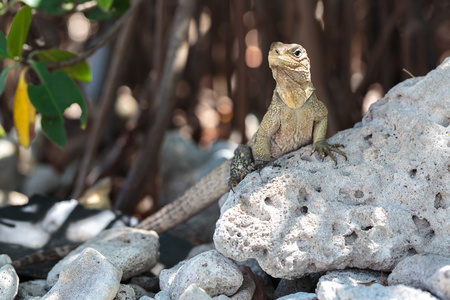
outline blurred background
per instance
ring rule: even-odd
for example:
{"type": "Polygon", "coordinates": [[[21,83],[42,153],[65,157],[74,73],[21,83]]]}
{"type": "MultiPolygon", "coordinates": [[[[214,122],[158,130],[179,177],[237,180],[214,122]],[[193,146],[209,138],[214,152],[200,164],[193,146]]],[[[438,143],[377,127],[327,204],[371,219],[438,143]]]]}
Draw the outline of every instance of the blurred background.
{"type": "MultiPolygon", "coordinates": [[[[35,10],[26,46],[29,51],[54,47],[80,53],[107,41],[88,58],[93,78],[90,83],[80,85],[89,107],[89,118],[86,130],[80,130],[78,106],[71,106],[65,113],[68,141],[63,150],[44,137],[37,121],[36,136],[29,150],[17,146],[12,116],[12,108],[19,70],[8,74],[6,89],[0,99],[0,121],[7,134],[0,142],[0,203],[25,203],[30,195],[38,193],[65,199],[75,198],[105,208],[113,208],[142,217],[158,209],[165,201],[160,198],[174,198],[183,188],[166,197],[161,191],[165,181],[177,178],[174,174],[194,168],[185,161],[196,160],[199,165],[219,141],[225,140],[233,145],[246,142],[256,130],[270,102],[275,83],[267,63],[267,53],[272,42],[297,43],[305,46],[311,61],[313,83],[320,98],[329,110],[329,136],[360,121],[370,106],[396,84],[408,78],[422,76],[439,65],[450,53],[450,2],[446,0],[406,0],[388,1],[350,0],[346,1],[330,0],[214,0],[149,0],[132,2],[127,12],[111,19],[94,21],[86,17],[90,1],[79,1],[80,5],[63,14],[53,15],[35,10]],[[183,140],[165,148],[168,129],[183,140]],[[180,143],[191,145],[180,152],[180,143]],[[169,173],[165,165],[171,165],[169,173]]],[[[0,30],[7,33],[15,11],[11,11],[0,17],[0,30]]],[[[9,64],[4,60],[2,69],[9,64]]]]}

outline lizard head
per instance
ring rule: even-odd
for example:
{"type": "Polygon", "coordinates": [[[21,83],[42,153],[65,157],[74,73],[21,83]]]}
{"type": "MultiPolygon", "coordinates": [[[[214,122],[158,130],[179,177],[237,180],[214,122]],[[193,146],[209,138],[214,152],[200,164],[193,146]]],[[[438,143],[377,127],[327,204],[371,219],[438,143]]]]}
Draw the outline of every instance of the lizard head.
{"type": "Polygon", "coordinates": [[[300,45],[296,44],[284,44],[280,42],[276,42],[271,45],[268,57],[270,67],[272,71],[273,77],[277,83],[276,92],[284,103],[292,109],[296,109],[302,107],[304,104],[313,93],[314,89],[311,82],[310,63],[306,50],[300,45]]]}
{"type": "Polygon", "coordinates": [[[283,76],[283,78],[288,77],[292,80],[298,83],[306,83],[311,81],[310,70],[310,62],[305,49],[301,45],[295,44],[284,44],[280,42],[276,42],[271,44],[268,57],[269,65],[272,70],[274,78],[277,82],[279,77],[283,76]]]}

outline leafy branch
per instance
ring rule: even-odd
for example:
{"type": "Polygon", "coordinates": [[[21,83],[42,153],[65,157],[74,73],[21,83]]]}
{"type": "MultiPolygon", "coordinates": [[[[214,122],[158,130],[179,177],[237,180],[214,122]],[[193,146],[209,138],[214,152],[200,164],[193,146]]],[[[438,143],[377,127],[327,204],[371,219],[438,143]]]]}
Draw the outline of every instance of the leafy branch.
{"type": "MultiPolygon", "coordinates": [[[[27,38],[32,18],[32,7],[45,13],[60,14],[70,10],[77,1],[65,1],[63,6],[59,1],[42,1],[22,0],[25,4],[17,13],[13,20],[7,37],[0,31],[0,60],[8,59],[14,61],[14,65],[4,68],[0,73],[0,95],[3,93],[7,75],[12,68],[22,68],[16,90],[13,109],[14,122],[18,135],[19,144],[27,148],[34,135],[35,117],[36,111],[41,114],[41,126],[47,137],[63,148],[66,142],[66,132],[64,128],[63,112],[72,104],[76,104],[80,107],[82,112],[80,118],[82,128],[86,128],[87,118],[87,107],[83,95],[73,80],[89,82],[92,78],[89,66],[85,60],[113,37],[120,27],[132,12],[136,5],[131,10],[129,0],[100,0],[85,2],[86,14],[95,19],[103,19],[112,17],[127,11],[103,37],[91,48],[80,55],[56,48],[50,49],[33,51],[26,59],[23,55],[23,47],[27,38]],[[40,80],[40,85],[29,85],[26,81],[26,74],[31,68],[40,80]]],[[[6,6],[0,7],[2,10],[10,7],[6,6]]]]}

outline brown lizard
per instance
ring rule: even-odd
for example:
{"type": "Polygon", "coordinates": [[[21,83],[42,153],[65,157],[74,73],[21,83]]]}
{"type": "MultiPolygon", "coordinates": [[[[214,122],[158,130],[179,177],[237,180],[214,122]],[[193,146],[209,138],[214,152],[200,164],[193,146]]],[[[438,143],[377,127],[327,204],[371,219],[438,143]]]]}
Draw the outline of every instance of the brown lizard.
{"type": "Polygon", "coordinates": [[[337,160],[332,151],[341,154],[346,158],[345,153],[337,148],[343,146],[339,144],[330,145],[326,141],[327,117],[328,112],[324,104],[317,98],[311,81],[310,62],[305,49],[300,45],[277,42],[271,45],[268,60],[274,78],[277,84],[273,94],[272,101],[257,131],[247,145],[251,150],[254,161],[255,167],[250,166],[249,150],[244,147],[238,147],[233,159],[227,161],[212,171],[191,188],[182,196],[141,222],[137,227],[142,229],[153,230],[159,233],[166,231],[194,216],[218,200],[220,196],[229,191],[230,187],[234,186],[250,171],[257,169],[287,153],[296,150],[313,141],[313,152],[318,151],[323,158],[328,154],[336,164],[337,160]]]}
{"type": "MultiPolygon", "coordinates": [[[[185,192],[185,194],[141,222],[135,227],[162,233],[182,223],[211,205],[238,183],[247,174],[253,170],[257,169],[287,153],[296,150],[312,141],[313,145],[312,153],[318,151],[323,159],[328,154],[336,164],[338,159],[332,154],[332,150],[347,158],[344,152],[337,148],[343,146],[339,144],[330,145],[326,141],[327,117],[327,110],[324,104],[316,97],[315,90],[311,82],[310,62],[305,49],[301,46],[296,44],[284,44],[279,41],[271,45],[269,53],[269,65],[276,83],[276,87],[273,93],[272,101],[264,117],[258,130],[247,145],[238,146],[233,159],[228,160],[207,175],[185,192]]],[[[22,259],[14,262],[16,267],[21,266],[22,259]]],[[[25,257],[23,261],[32,262],[25,257]]],[[[66,255],[61,251],[62,256],[66,255]]]]}

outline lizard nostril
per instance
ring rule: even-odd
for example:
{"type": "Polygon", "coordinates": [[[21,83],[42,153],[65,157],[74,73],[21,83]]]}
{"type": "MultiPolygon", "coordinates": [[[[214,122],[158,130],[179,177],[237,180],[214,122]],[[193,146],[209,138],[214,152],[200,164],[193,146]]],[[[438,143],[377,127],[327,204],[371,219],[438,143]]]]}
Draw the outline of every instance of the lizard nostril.
{"type": "Polygon", "coordinates": [[[279,51],[277,50],[275,50],[276,54],[279,54],[279,51]]]}

